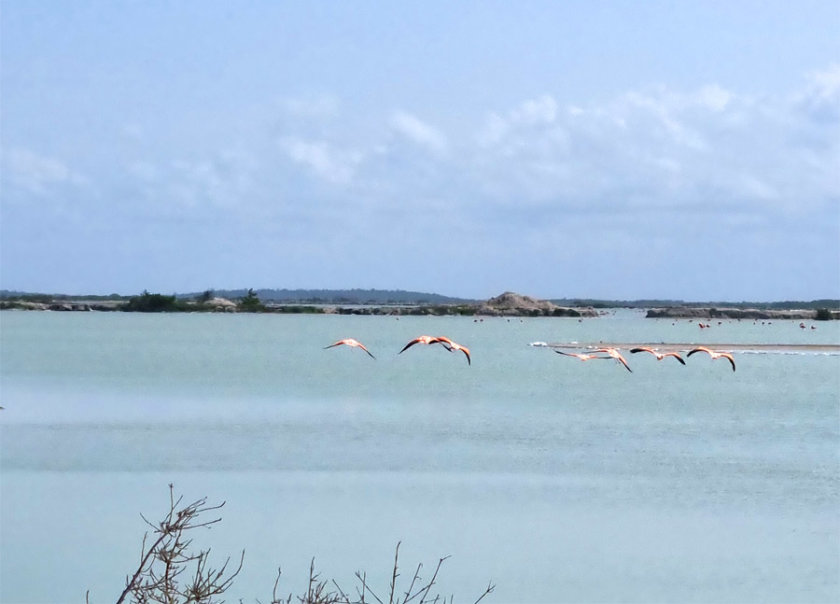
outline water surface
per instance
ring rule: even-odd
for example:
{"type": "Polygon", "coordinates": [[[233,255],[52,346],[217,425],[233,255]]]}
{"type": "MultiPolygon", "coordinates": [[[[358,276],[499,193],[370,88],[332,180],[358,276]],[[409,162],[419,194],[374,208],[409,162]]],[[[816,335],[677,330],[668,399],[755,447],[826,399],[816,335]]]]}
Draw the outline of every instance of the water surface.
{"type": "Polygon", "coordinates": [[[803,330],[793,321],[729,321],[700,331],[694,322],[646,319],[627,311],[596,319],[536,319],[250,315],[165,315],[3,312],[0,316],[2,403],[0,422],[0,599],[4,602],[80,602],[89,588],[94,601],[114,601],[137,561],[144,525],[138,514],[161,516],[166,509],[169,482],[188,499],[226,500],[222,523],[195,539],[220,559],[246,550],[245,567],[227,601],[269,601],[277,566],[283,566],[284,593],[303,591],[311,557],[325,574],[353,590],[353,572],[363,568],[385,591],[396,542],[401,541],[404,572],[450,554],[439,581],[442,593],[473,602],[491,579],[497,586],[490,602],[827,602],[840,600],[840,457],[840,355],[820,351],[786,354],[763,349],[736,353],[737,372],[726,363],[695,355],[686,364],[627,354],[633,373],[610,361],[580,363],[529,342],[649,342],[838,345],[837,322],[803,330]],[[473,364],[436,346],[417,346],[397,355],[406,342],[420,334],[446,335],[471,348],[473,364]],[[322,348],[343,336],[359,339],[378,357],[375,361],[356,348],[322,348]]]}

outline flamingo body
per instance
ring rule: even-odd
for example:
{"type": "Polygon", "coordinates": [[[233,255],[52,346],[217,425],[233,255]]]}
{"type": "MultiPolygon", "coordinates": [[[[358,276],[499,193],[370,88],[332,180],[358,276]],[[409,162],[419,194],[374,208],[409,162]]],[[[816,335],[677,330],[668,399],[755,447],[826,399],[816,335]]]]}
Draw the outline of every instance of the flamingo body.
{"type": "Polygon", "coordinates": [[[558,350],[553,351],[564,356],[569,356],[577,358],[582,361],[586,361],[596,359],[607,359],[607,357],[598,356],[594,354],[578,353],[570,353],[558,350]]]}
{"type": "Polygon", "coordinates": [[[415,344],[422,344],[429,345],[438,343],[445,347],[449,352],[460,351],[464,353],[469,364],[471,364],[470,352],[468,348],[457,343],[445,336],[435,336],[421,335],[408,342],[398,354],[403,352],[415,344]]]}
{"type": "Polygon", "coordinates": [[[436,343],[441,343],[440,338],[426,335],[422,335],[415,338],[410,341],[402,348],[398,354],[400,354],[409,348],[417,344],[421,344],[428,345],[436,343]]]}
{"type": "Polygon", "coordinates": [[[469,364],[471,365],[471,361],[470,352],[468,348],[457,343],[445,336],[438,336],[436,340],[447,348],[450,352],[459,351],[464,353],[469,364]]]}
{"type": "Polygon", "coordinates": [[[360,342],[352,338],[347,338],[338,341],[324,348],[326,349],[341,345],[346,345],[351,347],[355,347],[359,348],[363,350],[370,356],[375,359],[374,355],[360,342]]]}
{"type": "Polygon", "coordinates": [[[616,348],[603,348],[593,351],[596,353],[605,353],[618,361],[630,372],[633,372],[624,358],[619,352],[616,348]]]}
{"type": "Polygon", "coordinates": [[[737,369],[732,354],[723,352],[717,352],[710,349],[706,347],[701,346],[693,349],[686,354],[690,357],[693,354],[699,352],[704,352],[710,355],[711,359],[713,360],[721,358],[726,358],[730,362],[733,372],[737,369]]]}
{"type": "Polygon", "coordinates": [[[646,352],[653,354],[659,362],[665,358],[665,357],[672,356],[678,360],[682,365],[685,365],[685,362],[680,355],[676,352],[672,352],[660,353],[657,351],[647,347],[638,347],[630,350],[631,353],[646,352]]]}

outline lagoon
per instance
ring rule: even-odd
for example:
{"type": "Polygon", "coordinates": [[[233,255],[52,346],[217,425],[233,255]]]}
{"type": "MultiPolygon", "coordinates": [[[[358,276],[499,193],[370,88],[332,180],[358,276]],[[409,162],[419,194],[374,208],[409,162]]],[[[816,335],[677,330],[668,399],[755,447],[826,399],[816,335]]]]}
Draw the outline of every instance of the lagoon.
{"type": "Polygon", "coordinates": [[[196,537],[197,547],[212,547],[215,561],[245,551],[245,566],[226,600],[269,601],[277,566],[283,567],[282,593],[303,591],[311,557],[324,575],[353,590],[353,572],[363,569],[385,591],[397,541],[405,575],[448,554],[439,581],[441,593],[472,602],[491,580],[498,586],[488,602],[827,602],[840,600],[840,355],[818,348],[794,353],[771,346],[736,352],[737,372],[725,362],[692,356],[686,366],[632,354],[632,374],[611,361],[582,363],[531,342],[627,342],[839,345],[840,323],[831,321],[803,331],[795,321],[726,321],[702,331],[691,321],[654,320],[629,310],[593,319],[353,316],[64,313],[3,311],[0,319],[0,523],[0,602],[82,602],[88,589],[93,602],[114,601],[138,561],[144,524],[139,514],[158,519],[167,509],[169,482],[188,500],[226,501],[220,524],[196,537]],[[437,346],[417,346],[397,355],[406,342],[420,334],[447,335],[471,348],[473,365],[437,346]],[[356,348],[322,348],[344,336],[359,339],[377,356],[375,361],[356,348]]]}

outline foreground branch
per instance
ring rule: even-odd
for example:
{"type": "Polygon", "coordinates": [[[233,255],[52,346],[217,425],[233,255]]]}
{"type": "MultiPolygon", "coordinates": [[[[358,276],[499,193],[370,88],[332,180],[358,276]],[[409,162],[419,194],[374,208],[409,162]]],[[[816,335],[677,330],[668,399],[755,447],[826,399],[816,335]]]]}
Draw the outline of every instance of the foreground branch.
{"type": "MultiPolygon", "coordinates": [[[[115,604],[122,604],[128,600],[135,604],[220,604],[221,600],[216,600],[228,590],[242,570],[244,562],[244,549],[235,568],[230,567],[230,557],[217,569],[209,564],[210,549],[195,551],[191,549],[192,541],[187,532],[200,528],[210,528],[222,519],[218,517],[205,521],[200,515],[221,509],[225,504],[209,505],[204,497],[184,506],[182,497],[175,498],[173,485],[169,484],[169,509],[161,522],[153,523],[141,514],[142,518],[152,531],[144,534],[141,546],[140,563],[134,572],[126,577],[126,585],[115,604]]],[[[334,580],[327,582],[315,569],[315,559],[311,560],[307,586],[302,595],[295,597],[290,593],[286,599],[278,595],[282,572],[278,569],[272,592],[271,604],[375,604],[447,604],[447,597],[439,594],[431,595],[442,566],[449,556],[440,558],[429,580],[421,578],[422,563],[418,565],[405,591],[399,585],[399,567],[400,543],[398,541],[387,588],[387,599],[380,598],[367,582],[367,574],[361,571],[354,573],[358,583],[354,600],[334,580]]],[[[495,586],[491,581],[485,590],[474,602],[477,604],[494,590],[495,586]]],[[[449,595],[448,604],[453,604],[454,596],[449,595]]],[[[84,601],[89,604],[89,590],[84,601]]]]}

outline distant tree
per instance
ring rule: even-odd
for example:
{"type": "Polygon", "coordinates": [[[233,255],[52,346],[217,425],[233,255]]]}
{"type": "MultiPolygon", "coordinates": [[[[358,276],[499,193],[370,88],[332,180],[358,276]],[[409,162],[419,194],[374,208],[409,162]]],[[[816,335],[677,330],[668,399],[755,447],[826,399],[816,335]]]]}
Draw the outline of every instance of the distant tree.
{"type": "Polygon", "coordinates": [[[152,294],[145,289],[141,295],[130,298],[128,302],[121,309],[128,312],[176,312],[185,310],[185,306],[182,302],[178,301],[174,295],[170,296],[163,295],[158,293],[152,294]]]}
{"type": "Polygon", "coordinates": [[[35,294],[27,294],[20,297],[21,300],[28,302],[43,303],[48,304],[52,302],[56,298],[52,295],[44,294],[33,293],[35,294]]]}
{"type": "Polygon", "coordinates": [[[239,301],[238,305],[238,309],[243,312],[261,312],[265,310],[265,306],[263,305],[255,291],[251,288],[249,288],[246,296],[239,301]]]}
{"type": "Polygon", "coordinates": [[[828,308],[818,308],[816,311],[815,319],[822,321],[830,320],[833,318],[832,313],[828,308]]]}
{"type": "Polygon", "coordinates": [[[198,302],[203,304],[209,302],[214,296],[213,290],[205,290],[197,299],[198,302]]]}

